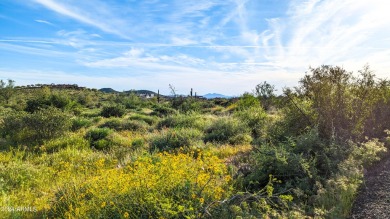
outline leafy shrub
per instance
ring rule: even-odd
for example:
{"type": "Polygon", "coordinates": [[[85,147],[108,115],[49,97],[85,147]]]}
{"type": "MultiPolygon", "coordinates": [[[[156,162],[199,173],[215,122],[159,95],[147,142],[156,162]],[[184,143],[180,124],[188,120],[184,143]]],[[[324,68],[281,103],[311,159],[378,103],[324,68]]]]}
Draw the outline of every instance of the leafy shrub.
{"type": "Polygon", "coordinates": [[[29,187],[35,187],[38,183],[36,177],[40,171],[34,165],[27,163],[10,162],[6,165],[0,164],[0,192],[10,192],[15,190],[22,189],[24,186],[29,187]]]}
{"type": "Polygon", "coordinates": [[[145,143],[145,140],[141,138],[137,138],[139,139],[134,139],[132,143],[132,147],[136,149],[144,147],[145,143]]]}
{"type": "Polygon", "coordinates": [[[375,162],[379,161],[382,156],[387,152],[387,148],[386,148],[384,143],[379,141],[378,139],[372,139],[354,146],[354,149],[352,153],[352,156],[354,156],[354,159],[358,160],[364,167],[368,167],[374,163],[375,162]]]}
{"type": "Polygon", "coordinates": [[[74,183],[65,184],[56,192],[48,217],[53,218],[66,216],[73,218],[188,218],[206,217],[205,208],[212,203],[228,198],[230,191],[229,184],[231,179],[222,160],[212,156],[205,155],[195,159],[190,155],[180,154],[167,154],[158,154],[151,157],[142,157],[122,168],[106,170],[102,169],[97,172],[96,176],[74,183]]]}
{"type": "Polygon", "coordinates": [[[122,120],[115,118],[111,119],[110,119],[103,123],[104,124],[99,125],[100,128],[107,128],[115,130],[122,130],[122,120]]]}
{"type": "MultiPolygon", "coordinates": [[[[43,108],[47,108],[51,106],[62,110],[71,108],[75,103],[71,101],[71,100],[67,94],[61,93],[51,93],[48,89],[46,95],[39,96],[35,98],[27,100],[26,105],[25,111],[32,113],[38,110],[43,108]]],[[[41,91],[44,92],[46,91],[41,91]]]]}
{"type": "Polygon", "coordinates": [[[15,112],[3,118],[2,135],[8,137],[12,141],[16,143],[22,143],[30,145],[34,143],[42,143],[43,140],[52,139],[60,136],[70,129],[70,122],[69,115],[54,107],[48,107],[50,108],[41,109],[31,114],[22,112],[15,112]]]}
{"type": "Polygon", "coordinates": [[[147,123],[143,121],[131,120],[126,120],[128,121],[123,121],[122,126],[123,130],[127,130],[134,131],[144,132],[148,131],[150,127],[147,123]]]}
{"type": "Polygon", "coordinates": [[[81,150],[89,147],[89,143],[86,139],[79,135],[73,134],[69,135],[66,135],[62,137],[56,139],[45,141],[42,146],[41,145],[39,149],[42,151],[49,152],[55,152],[68,147],[77,149],[81,150]]]}
{"type": "Polygon", "coordinates": [[[245,144],[250,143],[252,139],[250,135],[250,131],[246,124],[241,122],[235,118],[229,117],[222,117],[217,120],[210,125],[205,132],[206,133],[204,138],[205,142],[213,142],[220,143],[225,144],[223,143],[238,144],[245,144]]]}
{"type": "Polygon", "coordinates": [[[112,105],[110,106],[104,106],[100,114],[102,114],[100,115],[107,118],[112,117],[122,117],[125,113],[125,109],[123,105],[112,105]]]}
{"type": "Polygon", "coordinates": [[[136,120],[143,121],[149,124],[149,125],[153,125],[157,123],[158,119],[158,117],[152,116],[143,115],[139,114],[134,114],[129,117],[130,120],[136,120]]]}
{"type": "Polygon", "coordinates": [[[290,136],[297,136],[307,131],[315,126],[316,115],[313,109],[313,102],[306,98],[298,98],[297,96],[287,93],[287,98],[285,103],[282,109],[281,108],[282,118],[277,125],[279,136],[279,140],[285,140],[285,137],[290,136]]]}
{"type": "Polygon", "coordinates": [[[0,119],[7,115],[8,115],[13,112],[12,108],[6,108],[2,106],[0,106],[0,119]]]}
{"type": "Polygon", "coordinates": [[[242,180],[244,181],[241,189],[247,188],[249,190],[253,192],[257,191],[268,183],[269,175],[277,176],[282,182],[288,182],[287,188],[283,188],[280,190],[294,189],[297,191],[304,191],[305,195],[301,195],[298,198],[306,197],[306,195],[314,195],[313,186],[315,185],[311,183],[311,180],[319,180],[316,167],[319,164],[315,163],[315,159],[310,159],[301,154],[298,154],[293,152],[290,144],[280,144],[276,146],[270,145],[263,145],[256,148],[256,153],[252,154],[250,173],[242,180]]]}
{"type": "Polygon", "coordinates": [[[95,128],[90,130],[86,133],[85,138],[90,141],[91,148],[92,147],[96,147],[95,148],[100,150],[107,149],[111,146],[111,142],[107,140],[107,138],[112,132],[112,130],[107,128],[95,128]]]}
{"type": "Polygon", "coordinates": [[[255,107],[261,107],[261,104],[259,100],[251,94],[247,93],[244,93],[242,97],[238,100],[236,104],[238,109],[245,109],[255,107]]]}
{"type": "Polygon", "coordinates": [[[135,109],[143,106],[144,104],[144,103],[141,98],[134,93],[133,92],[127,97],[122,97],[122,100],[119,101],[122,102],[126,108],[127,109],[135,109]]]}
{"type": "Polygon", "coordinates": [[[82,128],[86,128],[92,125],[92,121],[91,121],[88,119],[77,117],[73,119],[72,120],[72,124],[71,129],[72,131],[76,131],[82,128]]]}
{"type": "Polygon", "coordinates": [[[179,114],[171,115],[163,119],[157,124],[157,128],[161,129],[164,128],[195,128],[201,130],[202,130],[206,127],[208,122],[211,122],[210,118],[201,115],[199,114],[193,113],[191,114],[179,114]]]}
{"type": "Polygon", "coordinates": [[[76,101],[80,104],[84,106],[90,107],[91,106],[94,104],[91,95],[85,92],[81,93],[80,92],[76,98],[76,101]]]}
{"type": "Polygon", "coordinates": [[[337,138],[341,140],[354,139],[352,140],[363,141],[366,133],[370,138],[375,138],[383,137],[383,130],[390,126],[388,124],[388,113],[390,108],[389,101],[389,86],[390,82],[386,80],[376,80],[375,76],[368,66],[359,71],[359,76],[355,77],[352,73],[347,71],[340,67],[326,66],[310,69],[311,74],[307,74],[300,82],[300,93],[307,98],[311,100],[316,116],[316,122],[320,131],[321,137],[327,139],[337,138]]]}
{"type": "MultiPolygon", "coordinates": [[[[185,113],[192,112],[200,112],[203,104],[198,99],[192,98],[187,98],[182,101],[179,101],[179,104],[173,104],[174,107],[180,111],[185,113]]],[[[174,98],[178,100],[180,98],[174,98]]]]}
{"type": "Polygon", "coordinates": [[[202,136],[203,138],[203,133],[196,129],[181,128],[183,129],[170,129],[161,131],[159,134],[155,134],[149,139],[150,143],[150,150],[152,151],[157,150],[161,151],[168,150],[177,149],[181,147],[186,147],[195,146],[201,144],[202,136]]]}
{"type": "Polygon", "coordinates": [[[175,114],[178,112],[176,110],[171,108],[167,106],[161,105],[156,105],[154,108],[152,113],[150,114],[153,115],[161,117],[175,114]]]}
{"type": "Polygon", "coordinates": [[[32,134],[31,139],[41,140],[54,138],[60,136],[64,133],[69,130],[70,124],[69,116],[65,113],[55,108],[49,108],[41,110],[29,115],[25,121],[28,127],[35,130],[32,134]]]}
{"type": "Polygon", "coordinates": [[[252,107],[234,112],[234,116],[238,118],[240,121],[245,122],[250,129],[253,137],[256,138],[260,137],[262,133],[264,133],[263,129],[267,120],[267,115],[265,111],[259,106],[257,107],[252,107]]]}
{"type": "Polygon", "coordinates": [[[27,100],[26,105],[25,111],[32,113],[42,108],[46,108],[49,104],[47,100],[40,98],[36,98],[38,99],[33,99],[27,100]]]}
{"type": "Polygon", "coordinates": [[[51,95],[49,101],[51,105],[55,107],[60,109],[64,109],[71,104],[71,102],[70,98],[66,95],[62,93],[61,94],[57,93],[51,95]]]}

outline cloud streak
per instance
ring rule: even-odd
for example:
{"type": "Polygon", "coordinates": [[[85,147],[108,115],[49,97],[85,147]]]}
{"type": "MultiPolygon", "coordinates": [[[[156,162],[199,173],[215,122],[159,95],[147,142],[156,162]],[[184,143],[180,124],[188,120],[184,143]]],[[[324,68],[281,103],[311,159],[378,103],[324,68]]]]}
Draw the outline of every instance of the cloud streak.
{"type": "MultiPolygon", "coordinates": [[[[118,35],[119,36],[126,39],[130,38],[124,33],[115,28],[114,28],[112,24],[106,22],[106,19],[110,19],[110,17],[99,18],[99,14],[93,16],[89,16],[87,10],[83,10],[78,8],[63,4],[57,2],[52,0],[35,0],[35,1],[48,9],[81,22],[86,24],[91,25],[105,32],[118,35]]],[[[111,17],[111,22],[117,21],[118,19],[111,17]]]]}
{"type": "Polygon", "coordinates": [[[300,0],[293,2],[289,10],[289,16],[285,18],[276,20],[270,20],[270,28],[267,33],[263,38],[263,45],[277,47],[273,50],[269,49],[266,53],[269,62],[284,68],[291,68],[300,69],[309,65],[316,66],[323,64],[344,65],[345,67],[354,69],[361,68],[366,62],[370,62],[375,68],[380,68],[381,71],[388,69],[390,65],[382,60],[373,58],[378,53],[387,54],[390,48],[390,43],[384,39],[389,37],[390,33],[386,31],[390,28],[390,21],[388,13],[384,10],[380,0],[366,1],[355,1],[347,0],[342,2],[334,0],[320,1],[316,0],[304,1],[300,0]],[[381,42],[380,45],[375,42],[381,42]]]}
{"type": "Polygon", "coordinates": [[[38,20],[33,20],[39,23],[41,23],[46,24],[52,26],[56,26],[54,24],[48,21],[44,20],[36,19],[38,20]]]}
{"type": "MultiPolygon", "coordinates": [[[[40,35],[11,37],[0,34],[0,51],[20,55],[24,58],[28,55],[44,64],[49,56],[55,62],[67,63],[71,72],[79,72],[76,76],[71,73],[67,80],[88,80],[94,86],[112,86],[119,89],[129,89],[137,87],[125,88],[125,82],[131,86],[159,88],[159,83],[154,80],[167,84],[171,83],[181,90],[186,90],[185,86],[200,87],[206,90],[235,95],[252,89],[256,84],[265,80],[275,83],[279,88],[288,85],[294,85],[310,66],[316,67],[323,64],[340,65],[349,70],[357,70],[368,62],[379,76],[385,76],[390,68],[390,31],[390,17],[382,0],[347,0],[343,1],[329,0],[300,0],[280,1],[258,0],[212,0],[186,1],[179,0],[127,1],[110,1],[110,4],[102,0],[89,1],[63,0],[31,0],[37,13],[28,20],[46,24],[38,26],[52,35],[40,35]],[[42,10],[49,10],[55,13],[42,13],[42,10]],[[90,75],[97,75],[96,81],[90,75]]],[[[50,73],[49,69],[61,69],[61,78],[65,78],[66,72],[61,65],[48,65],[47,69],[31,64],[28,59],[18,60],[35,71],[29,71],[30,75],[37,74],[41,78],[50,73]]],[[[7,66],[7,57],[0,64],[7,66]]]]}

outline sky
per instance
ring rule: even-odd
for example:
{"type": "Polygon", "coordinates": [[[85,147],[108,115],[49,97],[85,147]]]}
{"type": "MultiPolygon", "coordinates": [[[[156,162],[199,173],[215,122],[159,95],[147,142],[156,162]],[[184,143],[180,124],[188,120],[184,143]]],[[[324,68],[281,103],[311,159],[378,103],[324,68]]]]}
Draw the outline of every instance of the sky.
{"type": "Polygon", "coordinates": [[[256,85],[265,81],[276,86],[279,92],[285,87],[295,86],[310,68],[325,65],[337,65],[355,73],[368,63],[378,78],[390,78],[390,23],[389,2],[384,0],[166,0],[0,0],[0,79],[12,79],[19,85],[42,83],[67,83],[94,88],[110,87],[119,91],[134,89],[160,90],[162,94],[170,94],[169,83],[173,86],[177,93],[186,94],[192,89],[199,94],[216,92],[228,95],[237,95],[253,91],[256,85]]]}

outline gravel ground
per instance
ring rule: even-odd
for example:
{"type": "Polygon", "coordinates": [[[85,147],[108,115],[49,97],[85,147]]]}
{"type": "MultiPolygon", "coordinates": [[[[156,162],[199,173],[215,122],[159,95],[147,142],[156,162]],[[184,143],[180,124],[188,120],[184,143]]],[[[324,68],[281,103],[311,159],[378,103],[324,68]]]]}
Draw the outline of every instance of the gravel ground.
{"type": "Polygon", "coordinates": [[[379,163],[369,170],[365,176],[365,181],[354,204],[350,218],[351,219],[390,219],[390,159],[388,156],[379,163]]]}

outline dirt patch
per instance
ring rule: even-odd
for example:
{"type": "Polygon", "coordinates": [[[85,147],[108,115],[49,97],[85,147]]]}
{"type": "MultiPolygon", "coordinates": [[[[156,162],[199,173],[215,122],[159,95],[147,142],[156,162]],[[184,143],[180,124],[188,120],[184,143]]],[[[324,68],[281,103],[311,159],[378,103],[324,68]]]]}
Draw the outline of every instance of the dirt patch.
{"type": "Polygon", "coordinates": [[[390,157],[388,156],[372,168],[369,169],[365,175],[365,181],[362,186],[352,209],[350,219],[381,219],[390,218],[390,157]]]}

